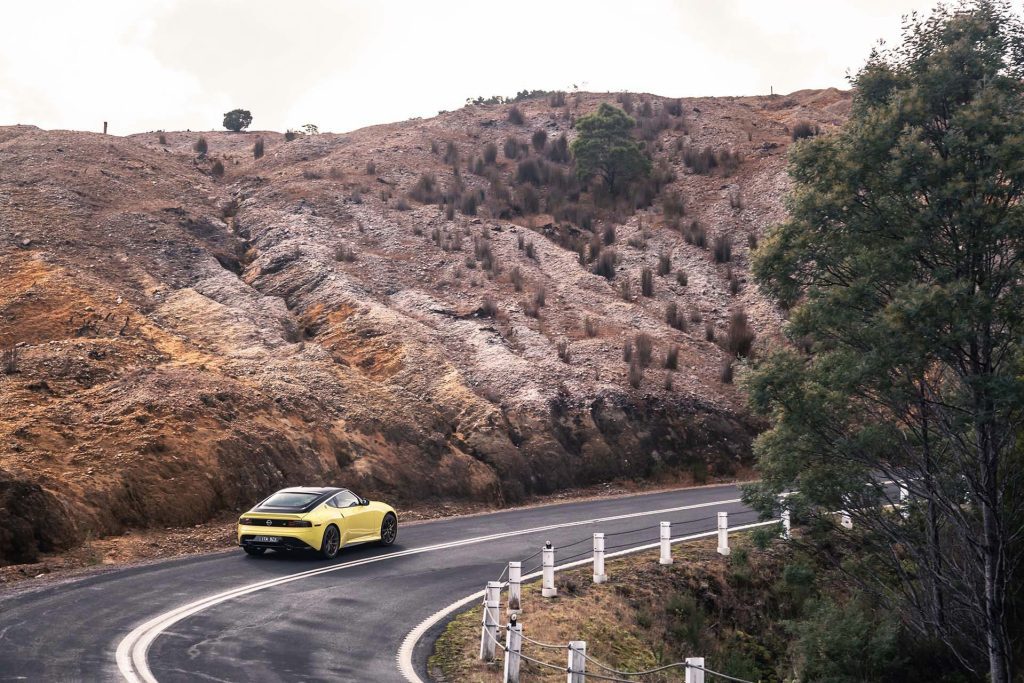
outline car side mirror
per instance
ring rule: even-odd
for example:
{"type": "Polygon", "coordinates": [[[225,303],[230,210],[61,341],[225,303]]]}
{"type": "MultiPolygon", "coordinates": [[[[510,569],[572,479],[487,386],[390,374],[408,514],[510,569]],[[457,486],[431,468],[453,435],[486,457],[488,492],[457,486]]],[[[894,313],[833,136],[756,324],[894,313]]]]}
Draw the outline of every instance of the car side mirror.
{"type": "Polygon", "coordinates": [[[364,498],[360,498],[359,504],[362,506],[370,505],[368,500],[364,498]]]}

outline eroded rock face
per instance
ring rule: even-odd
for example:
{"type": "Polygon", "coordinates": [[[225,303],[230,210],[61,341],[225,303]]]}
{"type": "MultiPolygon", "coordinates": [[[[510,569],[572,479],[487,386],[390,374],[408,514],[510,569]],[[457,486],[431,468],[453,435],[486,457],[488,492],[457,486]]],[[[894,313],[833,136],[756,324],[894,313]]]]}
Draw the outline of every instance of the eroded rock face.
{"type": "Polygon", "coordinates": [[[59,491],[55,494],[44,490],[39,484],[13,478],[9,473],[0,470],[0,518],[3,522],[0,526],[0,558],[9,563],[35,562],[40,554],[69,548],[78,540],[70,510],[61,504],[59,491]]]}
{"type": "MultiPolygon", "coordinates": [[[[467,498],[512,503],[528,495],[617,477],[650,478],[689,472],[696,477],[726,475],[747,463],[755,429],[735,388],[718,379],[726,353],[706,337],[705,324],[721,339],[731,311],[743,306],[762,343],[776,334],[781,318],[746,279],[753,239],[781,217],[787,125],[803,118],[827,125],[842,122],[849,99],[844,93],[821,91],[776,98],[684,100],[685,121],[661,130],[648,147],[676,176],[666,190],[684,195],[688,222],[733,238],[733,260],[719,264],[664,214],[661,200],[634,214],[607,217],[590,226],[515,210],[518,161],[502,157],[480,169],[485,146],[545,129],[550,140],[572,132],[569,121],[614,96],[584,95],[555,110],[544,99],[519,103],[527,124],[513,127],[500,106],[471,107],[439,117],[285,142],[280,135],[207,133],[209,157],[197,160],[190,149],[198,133],[118,137],[17,127],[0,130],[0,349],[15,349],[0,371],[0,506],[11,523],[0,523],[0,562],[22,562],[90,535],[117,533],[131,527],[194,524],[223,509],[241,509],[277,486],[303,483],[342,484],[391,501],[467,498]],[[680,149],[688,145],[739,150],[745,157],[734,175],[694,175],[682,164],[680,149]],[[601,235],[609,222],[615,226],[615,278],[597,276],[572,246],[601,235]],[[458,186],[463,197],[484,195],[474,216],[467,200],[450,212],[407,198],[425,173],[433,174],[440,194],[458,186]],[[654,348],[638,386],[631,384],[623,347],[643,333],[654,348]],[[653,296],[640,295],[641,268],[656,268],[663,254],[671,259],[669,273],[655,275],[653,296]],[[672,327],[665,316],[672,303],[689,322],[672,327]],[[253,161],[251,147],[257,136],[265,138],[266,155],[253,161]],[[458,175],[444,158],[448,141],[456,146],[458,175]],[[209,176],[213,158],[228,169],[223,180],[209,176]],[[670,348],[679,347],[675,369],[664,368],[670,348]]],[[[548,185],[540,185],[541,211],[554,206],[548,185]]],[[[550,162],[551,177],[572,172],[565,163],[550,162]]]]}

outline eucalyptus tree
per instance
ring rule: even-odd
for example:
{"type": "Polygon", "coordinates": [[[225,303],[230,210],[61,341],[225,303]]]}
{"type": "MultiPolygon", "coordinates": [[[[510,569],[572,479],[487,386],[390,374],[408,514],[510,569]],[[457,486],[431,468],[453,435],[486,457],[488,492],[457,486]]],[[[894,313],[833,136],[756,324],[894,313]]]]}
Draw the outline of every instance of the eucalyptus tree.
{"type": "Polygon", "coordinates": [[[854,579],[897,610],[909,628],[948,647],[966,668],[997,683],[1010,682],[1022,640],[1014,612],[1022,545],[1022,411],[1024,407],[1024,77],[1024,29],[1007,4],[982,1],[909,18],[899,47],[875,51],[853,80],[854,98],[850,120],[838,131],[798,142],[790,155],[789,220],[773,229],[757,254],[753,268],[760,287],[792,310],[786,332],[793,344],[770,355],[745,377],[754,408],[772,418],[772,426],[755,444],[764,480],[747,491],[747,498],[766,511],[778,505],[776,496],[787,489],[799,491],[788,503],[823,534],[819,547],[858,549],[836,556],[854,579]],[[826,521],[829,514],[844,508],[854,519],[852,531],[826,521]],[[908,494],[906,503],[892,493],[901,486],[908,494]]]}

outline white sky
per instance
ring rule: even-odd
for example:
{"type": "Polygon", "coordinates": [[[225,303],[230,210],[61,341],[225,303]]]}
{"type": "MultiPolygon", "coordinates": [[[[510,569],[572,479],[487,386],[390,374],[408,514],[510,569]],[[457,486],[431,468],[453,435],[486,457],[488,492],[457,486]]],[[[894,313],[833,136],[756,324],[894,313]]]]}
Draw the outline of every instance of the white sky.
{"type": "Polygon", "coordinates": [[[522,89],[626,90],[672,96],[768,94],[807,88],[846,87],[846,73],[860,68],[876,40],[899,41],[901,16],[913,10],[929,11],[935,0],[592,0],[429,1],[281,0],[0,0],[5,31],[0,39],[0,125],[20,123],[52,128],[100,130],[105,119],[115,135],[153,130],[218,129],[225,111],[238,107],[253,111],[253,129],[283,130],[314,122],[323,131],[340,131],[458,108],[472,95],[513,94],[522,89]]]}

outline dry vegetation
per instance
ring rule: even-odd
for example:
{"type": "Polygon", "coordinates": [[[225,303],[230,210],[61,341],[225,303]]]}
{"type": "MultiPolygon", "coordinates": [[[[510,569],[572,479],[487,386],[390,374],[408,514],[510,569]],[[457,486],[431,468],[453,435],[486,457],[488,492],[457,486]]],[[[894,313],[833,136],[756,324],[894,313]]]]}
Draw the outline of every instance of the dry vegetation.
{"type": "Polygon", "coordinates": [[[697,467],[723,477],[747,462],[753,425],[735,388],[720,381],[721,367],[738,353],[726,333],[734,312],[744,310],[755,349],[777,331],[781,315],[746,282],[750,246],[765,228],[783,217],[784,157],[796,121],[813,121],[824,129],[843,120],[850,99],[835,90],[779,97],[679,100],[631,96],[641,137],[656,160],[651,178],[622,197],[608,197],[579,185],[568,153],[573,121],[615,95],[548,95],[507,104],[479,104],[432,119],[383,125],[346,134],[161,132],[127,138],[22,127],[0,128],[0,349],[5,349],[0,376],[0,503],[16,521],[0,540],[0,561],[19,561],[132,527],[194,525],[287,483],[342,483],[398,503],[450,499],[514,502],[530,495],[617,477],[653,478],[697,467]],[[644,334],[651,342],[648,361],[622,361],[623,343],[644,334]],[[684,149],[716,149],[715,166],[700,174],[686,163],[684,149]],[[720,264],[708,250],[709,236],[731,235],[730,257],[720,264]],[[696,311],[708,329],[682,323],[681,311],[696,311]],[[742,206],[731,206],[729,195],[742,186],[742,206]],[[676,367],[660,368],[672,348],[676,367]]]}

